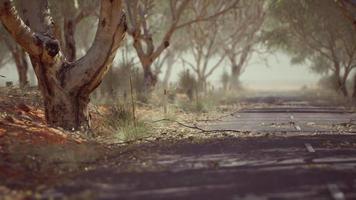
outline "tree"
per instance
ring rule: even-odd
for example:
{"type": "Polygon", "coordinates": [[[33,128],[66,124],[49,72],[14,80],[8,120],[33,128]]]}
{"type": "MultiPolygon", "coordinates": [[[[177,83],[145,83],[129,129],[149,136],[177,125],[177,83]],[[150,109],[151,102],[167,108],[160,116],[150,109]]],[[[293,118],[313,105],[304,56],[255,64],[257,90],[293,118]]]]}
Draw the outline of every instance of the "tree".
{"type": "Polygon", "coordinates": [[[223,28],[222,26],[223,31],[221,31],[224,44],[223,42],[222,48],[227,56],[229,62],[231,67],[231,78],[230,82],[231,88],[235,89],[239,89],[239,80],[246,67],[246,65],[250,57],[258,50],[253,47],[260,43],[258,34],[261,29],[266,17],[266,5],[265,1],[255,0],[245,0],[240,2],[239,8],[235,9],[230,13],[221,17],[223,28]]]}
{"type": "Polygon", "coordinates": [[[24,88],[28,86],[29,85],[28,76],[27,76],[29,65],[27,59],[27,55],[23,48],[14,41],[9,34],[4,31],[6,30],[2,30],[2,32],[0,36],[1,41],[7,48],[7,49],[11,54],[13,62],[15,63],[18,74],[19,79],[19,84],[20,88],[24,88]]]}
{"type": "Polygon", "coordinates": [[[121,0],[101,0],[99,23],[94,42],[85,56],[80,59],[73,62],[68,62],[61,48],[59,40],[56,36],[55,31],[55,25],[51,17],[47,0],[28,1],[22,0],[21,5],[23,16],[23,21],[20,17],[11,0],[0,0],[0,19],[4,26],[19,45],[21,45],[30,56],[33,67],[37,77],[39,86],[43,97],[46,119],[49,125],[62,127],[66,129],[86,129],[90,127],[90,120],[88,108],[89,98],[90,93],[98,86],[109,68],[113,60],[126,31],[126,22],[124,13],[122,11],[122,4],[121,0]]]}
{"type": "Polygon", "coordinates": [[[151,66],[154,61],[161,55],[163,51],[170,46],[170,40],[176,31],[195,23],[204,21],[208,21],[226,13],[237,6],[239,0],[231,0],[227,1],[215,0],[210,1],[202,0],[178,0],[160,1],[159,7],[160,6],[167,12],[156,12],[156,9],[159,9],[157,1],[149,0],[126,0],[126,6],[129,22],[129,33],[132,37],[134,46],[144,71],[145,85],[147,91],[155,85],[157,81],[157,77],[152,73],[151,66]],[[167,28],[163,31],[157,31],[156,27],[152,24],[158,24],[167,28]],[[151,23],[153,21],[156,23],[151,23]]]}
{"type": "Polygon", "coordinates": [[[179,75],[178,86],[180,91],[186,94],[190,101],[192,101],[194,96],[194,92],[196,91],[197,87],[197,82],[194,76],[190,74],[190,71],[188,70],[182,70],[179,75]]]}
{"type": "MultiPolygon", "coordinates": [[[[356,33],[356,1],[354,0],[337,0],[336,2],[344,16],[353,24],[355,35],[356,33]]],[[[356,99],[356,75],[355,73],[354,78],[353,93],[352,97],[355,101],[356,99]]]]}
{"type": "MultiPolygon", "coordinates": [[[[98,7],[98,1],[90,0],[76,0],[64,1],[50,0],[54,21],[57,21],[55,28],[56,34],[59,40],[62,47],[63,47],[63,51],[68,61],[75,61],[78,55],[77,51],[78,45],[75,39],[75,34],[77,30],[77,26],[85,19],[89,17],[99,17],[99,14],[96,8],[98,7]]],[[[89,32],[84,32],[89,30],[83,30],[81,37],[86,37],[89,32]]],[[[87,28],[91,29],[94,27],[87,27],[87,28]]]]}
{"type": "Polygon", "coordinates": [[[5,44],[2,42],[0,42],[0,69],[4,67],[8,62],[10,62],[11,59],[9,58],[11,58],[10,53],[7,48],[5,44]]]}
{"type": "Polygon", "coordinates": [[[350,20],[354,27],[355,32],[356,30],[356,1],[354,0],[338,0],[334,1],[336,2],[343,14],[348,20],[350,20]]]}
{"type": "Polygon", "coordinates": [[[291,60],[295,63],[304,62],[307,60],[312,63],[313,69],[317,71],[332,72],[336,81],[335,83],[338,89],[344,96],[348,96],[346,84],[348,78],[353,69],[356,68],[356,34],[354,34],[353,27],[350,21],[346,20],[335,4],[334,0],[317,1],[309,0],[305,0],[301,1],[297,0],[282,1],[276,0],[271,3],[271,10],[273,22],[266,35],[267,40],[266,44],[269,46],[275,46],[287,50],[294,58],[291,60]]]}
{"type": "Polygon", "coordinates": [[[207,79],[212,75],[214,71],[220,67],[226,55],[220,51],[222,41],[219,40],[218,33],[220,31],[220,27],[217,21],[203,22],[190,25],[187,31],[187,39],[191,45],[188,49],[188,52],[192,54],[195,62],[191,63],[188,59],[182,58],[183,63],[188,65],[196,75],[199,89],[202,91],[206,92],[207,79]],[[215,58],[217,59],[212,65],[211,61],[215,58]]]}
{"type": "Polygon", "coordinates": [[[221,81],[223,88],[224,92],[226,92],[228,88],[228,84],[230,79],[230,77],[228,73],[229,72],[224,71],[222,75],[221,76],[221,81]]]}

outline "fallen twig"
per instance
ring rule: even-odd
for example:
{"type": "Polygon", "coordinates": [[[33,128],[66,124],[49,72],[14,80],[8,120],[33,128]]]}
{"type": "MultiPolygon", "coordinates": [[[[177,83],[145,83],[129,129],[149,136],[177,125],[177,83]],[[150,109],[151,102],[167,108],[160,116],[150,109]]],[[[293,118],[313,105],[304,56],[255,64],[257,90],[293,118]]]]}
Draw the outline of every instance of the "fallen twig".
{"type": "MultiPolygon", "coordinates": [[[[152,123],[163,122],[161,121],[166,121],[178,124],[179,125],[188,128],[197,130],[203,133],[208,133],[225,132],[229,132],[242,133],[243,131],[231,129],[209,129],[209,130],[199,127],[195,124],[191,125],[185,124],[181,122],[178,121],[165,118],[163,119],[157,120],[152,122],[152,123]]],[[[245,131],[248,132],[250,131],[245,131]]]]}

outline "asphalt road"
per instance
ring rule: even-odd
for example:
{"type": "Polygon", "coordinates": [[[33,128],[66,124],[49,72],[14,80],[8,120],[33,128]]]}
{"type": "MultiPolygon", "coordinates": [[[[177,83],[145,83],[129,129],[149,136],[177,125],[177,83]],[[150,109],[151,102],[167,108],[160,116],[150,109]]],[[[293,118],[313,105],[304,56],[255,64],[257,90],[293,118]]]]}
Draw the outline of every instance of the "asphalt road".
{"type": "Polygon", "coordinates": [[[336,200],[351,199],[356,199],[356,139],[354,122],[356,115],[346,108],[341,107],[313,106],[306,103],[286,103],[282,104],[256,107],[243,110],[225,118],[201,126],[212,129],[230,129],[261,133],[266,135],[257,137],[229,137],[193,142],[189,140],[184,140],[173,143],[161,142],[139,145],[140,152],[124,158],[120,156],[112,159],[114,164],[106,165],[79,175],[43,193],[43,198],[59,198],[66,196],[75,199],[175,199],[228,199],[265,200],[288,199],[332,199],[336,200]]]}

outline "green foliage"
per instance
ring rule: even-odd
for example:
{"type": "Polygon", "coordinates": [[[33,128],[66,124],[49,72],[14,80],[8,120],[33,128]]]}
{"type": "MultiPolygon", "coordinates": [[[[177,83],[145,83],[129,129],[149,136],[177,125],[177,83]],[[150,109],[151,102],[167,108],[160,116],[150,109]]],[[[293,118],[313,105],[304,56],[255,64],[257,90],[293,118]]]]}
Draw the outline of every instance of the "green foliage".
{"type": "Polygon", "coordinates": [[[341,67],[345,67],[349,63],[356,62],[356,59],[349,56],[350,50],[356,48],[356,34],[354,34],[353,26],[351,22],[345,18],[334,0],[325,0],[321,1],[309,0],[271,0],[269,3],[269,10],[270,16],[263,33],[263,40],[267,47],[271,49],[280,49],[285,51],[292,56],[291,63],[293,64],[310,63],[313,71],[317,73],[325,73],[333,69],[337,61],[341,67]]]}
{"type": "Polygon", "coordinates": [[[143,122],[138,121],[134,126],[132,123],[127,123],[120,126],[116,133],[116,137],[121,141],[131,141],[136,140],[152,135],[152,132],[151,132],[149,127],[143,122]]]}
{"type": "Polygon", "coordinates": [[[131,105],[119,103],[111,107],[110,113],[107,117],[106,120],[106,125],[112,128],[115,136],[118,140],[123,141],[129,141],[136,140],[151,134],[151,132],[149,128],[144,122],[138,121],[134,121],[132,112],[131,111],[131,105]]]}
{"type": "Polygon", "coordinates": [[[117,104],[111,107],[109,118],[109,125],[113,127],[119,127],[127,124],[132,123],[133,119],[133,115],[131,110],[130,109],[130,105],[117,103],[119,104],[117,104]]]}
{"type": "Polygon", "coordinates": [[[186,112],[201,113],[207,113],[209,110],[208,104],[202,100],[198,100],[200,101],[193,101],[195,102],[189,101],[180,101],[178,104],[179,108],[186,112]]]}
{"type": "Polygon", "coordinates": [[[197,99],[195,97],[194,101],[181,100],[177,102],[178,107],[184,111],[186,112],[201,113],[207,113],[213,111],[217,109],[219,105],[224,102],[225,94],[222,92],[217,92],[213,93],[214,92],[201,96],[197,99]]]}

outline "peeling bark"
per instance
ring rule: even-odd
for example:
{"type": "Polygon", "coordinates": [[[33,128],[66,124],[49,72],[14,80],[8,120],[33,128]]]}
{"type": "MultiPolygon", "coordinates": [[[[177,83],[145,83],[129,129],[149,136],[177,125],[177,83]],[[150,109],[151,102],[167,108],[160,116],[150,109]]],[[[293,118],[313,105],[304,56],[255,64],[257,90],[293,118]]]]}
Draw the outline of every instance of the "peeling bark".
{"type": "Polygon", "coordinates": [[[23,15],[27,25],[20,19],[15,9],[10,0],[0,0],[0,19],[4,25],[19,44],[29,53],[44,101],[46,120],[49,125],[61,127],[72,130],[87,129],[90,127],[90,118],[88,109],[89,97],[90,93],[98,86],[111,65],[118,48],[125,35],[126,29],[126,20],[122,8],[121,0],[101,0],[101,4],[99,24],[94,42],[86,55],[77,61],[68,62],[56,37],[54,23],[51,18],[47,0],[42,0],[30,1],[21,0],[23,11],[23,15]]]}

